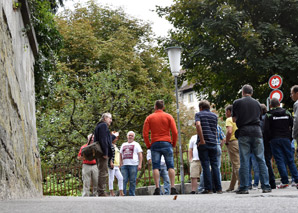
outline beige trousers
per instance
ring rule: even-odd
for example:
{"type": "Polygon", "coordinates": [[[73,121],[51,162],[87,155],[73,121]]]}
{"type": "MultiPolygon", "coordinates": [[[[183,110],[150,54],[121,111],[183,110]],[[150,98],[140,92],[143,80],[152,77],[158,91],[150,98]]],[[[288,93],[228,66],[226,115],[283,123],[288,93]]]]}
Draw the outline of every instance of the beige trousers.
{"type": "Polygon", "coordinates": [[[239,153],[239,149],[238,140],[232,140],[234,141],[229,141],[227,146],[228,150],[228,152],[232,165],[232,176],[230,184],[229,189],[234,190],[235,185],[237,180],[238,180],[238,186],[240,185],[239,176],[240,160],[239,153]]]}

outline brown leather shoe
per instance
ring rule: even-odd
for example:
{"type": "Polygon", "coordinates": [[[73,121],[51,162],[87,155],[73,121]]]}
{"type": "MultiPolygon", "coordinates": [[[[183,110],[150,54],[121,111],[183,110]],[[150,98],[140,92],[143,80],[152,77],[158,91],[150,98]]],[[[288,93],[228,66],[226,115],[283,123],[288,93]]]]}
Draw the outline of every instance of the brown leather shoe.
{"type": "Polygon", "coordinates": [[[110,196],[105,193],[100,193],[99,192],[98,197],[107,197],[110,196]]]}

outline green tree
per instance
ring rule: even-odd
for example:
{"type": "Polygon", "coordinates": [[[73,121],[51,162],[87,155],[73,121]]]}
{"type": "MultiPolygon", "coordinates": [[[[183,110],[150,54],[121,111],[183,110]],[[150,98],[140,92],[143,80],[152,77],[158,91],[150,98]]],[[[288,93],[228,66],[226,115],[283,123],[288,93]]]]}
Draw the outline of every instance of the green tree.
{"type": "MultiPolygon", "coordinates": [[[[29,0],[28,2],[30,7],[32,26],[35,31],[37,41],[38,45],[38,54],[35,58],[34,73],[35,81],[35,85],[36,101],[37,105],[44,105],[47,103],[44,103],[46,99],[49,95],[52,84],[53,83],[49,77],[54,72],[57,61],[57,55],[62,46],[62,38],[60,34],[57,29],[57,25],[54,19],[54,13],[57,11],[58,5],[63,5],[63,0],[29,0]]],[[[25,26],[24,32],[27,28],[32,27],[30,26],[25,26]]]]}
{"type": "Polygon", "coordinates": [[[283,82],[281,89],[284,93],[284,102],[286,107],[292,106],[289,94],[289,90],[292,85],[297,84],[298,46],[298,31],[297,27],[298,21],[298,1],[290,0],[269,0],[265,1],[255,0],[216,0],[174,0],[175,4],[169,7],[161,8],[157,9],[161,17],[164,16],[177,28],[171,32],[171,38],[163,42],[165,46],[176,44],[181,45],[184,49],[182,62],[183,66],[187,71],[184,77],[191,82],[196,83],[194,89],[201,92],[208,94],[208,99],[219,107],[222,107],[240,97],[239,91],[244,84],[249,83],[254,87],[254,97],[265,103],[268,96],[271,90],[268,85],[269,77],[274,74],[278,74],[282,76],[283,82]]]}
{"type": "Polygon", "coordinates": [[[81,146],[86,142],[87,135],[93,131],[102,113],[109,112],[113,114],[113,122],[110,129],[120,131],[119,145],[125,141],[127,131],[132,130],[136,132],[136,140],[144,147],[142,140],[142,131],[143,123],[147,115],[153,111],[154,101],[158,99],[164,99],[167,105],[167,111],[172,112],[173,93],[174,89],[173,79],[169,71],[165,71],[166,65],[152,44],[152,34],[150,25],[139,20],[129,17],[120,9],[113,10],[109,8],[99,6],[90,1],[85,8],[77,5],[75,11],[65,11],[57,17],[58,28],[64,40],[64,46],[59,53],[59,61],[56,72],[50,76],[52,83],[51,91],[46,100],[46,104],[39,107],[37,113],[39,142],[43,164],[73,163],[81,146]]]}

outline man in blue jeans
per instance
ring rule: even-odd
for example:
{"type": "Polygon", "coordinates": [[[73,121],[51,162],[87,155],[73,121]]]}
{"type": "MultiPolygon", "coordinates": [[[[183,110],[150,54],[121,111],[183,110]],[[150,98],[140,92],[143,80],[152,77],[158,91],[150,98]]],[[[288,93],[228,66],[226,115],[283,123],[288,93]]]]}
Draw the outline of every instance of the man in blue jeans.
{"type": "Polygon", "coordinates": [[[277,188],[283,189],[289,186],[287,167],[288,166],[294,180],[297,185],[298,183],[298,172],[294,160],[294,156],[291,145],[292,135],[293,120],[292,116],[290,112],[280,107],[279,99],[274,98],[270,101],[270,105],[272,108],[266,115],[264,125],[264,137],[269,140],[271,145],[272,153],[276,162],[281,178],[281,184],[277,188]]]}
{"type": "Polygon", "coordinates": [[[236,122],[238,129],[235,134],[239,144],[240,164],[239,174],[240,182],[240,188],[235,192],[238,194],[248,194],[249,180],[249,161],[251,151],[255,156],[259,167],[261,186],[263,191],[261,192],[266,193],[271,192],[271,188],[269,182],[268,170],[265,162],[264,155],[263,137],[260,125],[260,121],[262,114],[262,110],[259,102],[252,98],[253,90],[252,86],[247,84],[242,87],[242,98],[235,100],[233,104],[233,109],[232,113],[233,121],[236,122]]]}
{"type": "Polygon", "coordinates": [[[218,167],[217,152],[217,142],[216,138],[217,130],[217,123],[218,119],[216,114],[212,113],[210,110],[210,104],[207,100],[199,101],[199,106],[200,112],[196,113],[195,120],[198,137],[197,141],[199,156],[203,170],[204,182],[204,189],[200,194],[212,194],[213,192],[212,180],[214,180],[215,190],[217,193],[222,194],[222,190],[219,171],[218,167]],[[209,167],[211,163],[211,165],[212,173],[209,167]]]}
{"type": "Polygon", "coordinates": [[[137,173],[142,167],[142,159],[143,161],[142,149],[139,143],[135,141],[134,142],[135,134],[132,130],[127,133],[127,142],[126,142],[121,145],[120,152],[120,162],[121,172],[123,176],[123,191],[125,196],[126,194],[126,186],[129,180],[129,196],[135,196],[136,181],[137,177],[137,173]]]}
{"type": "Polygon", "coordinates": [[[160,177],[159,171],[160,167],[161,157],[162,155],[164,157],[170,180],[171,188],[170,195],[177,194],[175,186],[175,172],[174,167],[173,148],[176,146],[178,134],[175,121],[173,117],[169,114],[164,112],[164,100],[156,100],[154,108],[155,108],[155,112],[149,115],[145,120],[143,128],[143,133],[144,141],[146,145],[147,149],[151,150],[152,159],[153,175],[156,188],[153,195],[160,195],[159,181],[160,177]],[[150,138],[149,135],[150,131],[151,133],[150,138]]]}

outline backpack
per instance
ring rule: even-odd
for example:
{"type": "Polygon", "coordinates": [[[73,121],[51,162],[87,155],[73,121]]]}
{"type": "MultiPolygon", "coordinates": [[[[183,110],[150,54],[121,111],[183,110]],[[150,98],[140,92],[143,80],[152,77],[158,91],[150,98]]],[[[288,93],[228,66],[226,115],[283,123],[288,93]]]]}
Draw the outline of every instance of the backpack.
{"type": "Polygon", "coordinates": [[[103,156],[102,148],[101,147],[99,143],[100,142],[94,142],[91,144],[90,144],[92,137],[91,135],[89,142],[88,140],[88,145],[86,147],[82,148],[81,154],[86,160],[91,161],[97,158],[99,158],[103,156]]]}

